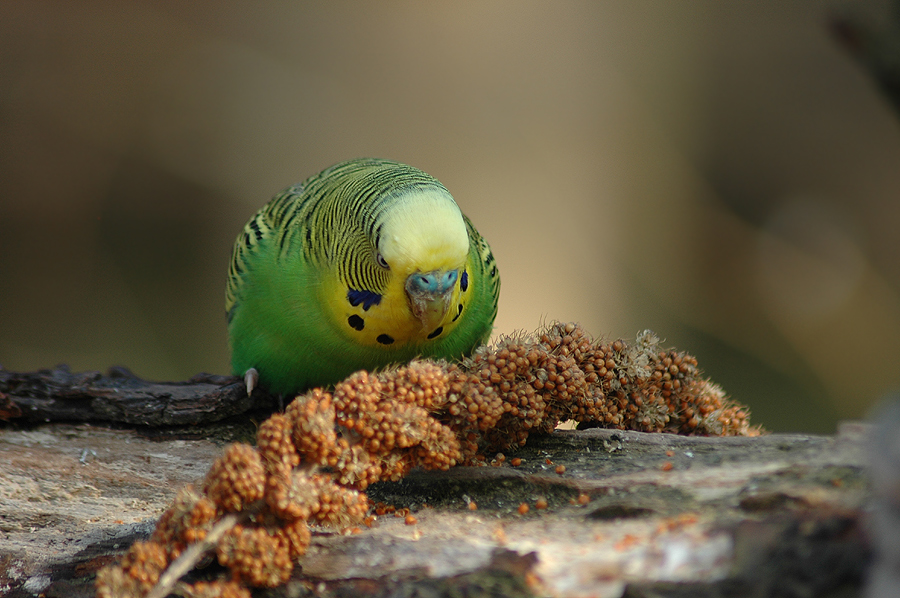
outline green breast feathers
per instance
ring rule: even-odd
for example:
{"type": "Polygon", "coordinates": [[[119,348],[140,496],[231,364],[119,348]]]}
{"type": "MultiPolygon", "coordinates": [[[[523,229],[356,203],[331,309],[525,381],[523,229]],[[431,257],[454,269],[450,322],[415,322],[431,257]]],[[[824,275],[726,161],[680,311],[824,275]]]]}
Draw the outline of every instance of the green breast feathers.
{"type": "Polygon", "coordinates": [[[375,369],[421,357],[458,359],[488,340],[497,311],[500,278],[490,247],[459,209],[449,192],[432,176],[406,165],[381,159],[358,159],[341,163],[279,193],[246,224],[235,244],[226,287],[226,308],[233,373],[247,377],[249,388],[258,381],[272,392],[288,394],[335,383],[359,369],[375,369]]]}

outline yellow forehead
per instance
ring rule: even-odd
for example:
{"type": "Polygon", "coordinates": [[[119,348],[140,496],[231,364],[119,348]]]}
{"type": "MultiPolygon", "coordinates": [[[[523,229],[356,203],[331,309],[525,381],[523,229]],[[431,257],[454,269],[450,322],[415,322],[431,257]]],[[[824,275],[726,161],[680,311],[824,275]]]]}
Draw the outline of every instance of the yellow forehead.
{"type": "Polygon", "coordinates": [[[380,232],[379,251],[395,273],[404,275],[417,271],[427,272],[437,269],[456,269],[464,266],[469,250],[468,234],[460,210],[450,195],[438,189],[414,190],[395,198],[390,209],[382,214],[380,232]]]}

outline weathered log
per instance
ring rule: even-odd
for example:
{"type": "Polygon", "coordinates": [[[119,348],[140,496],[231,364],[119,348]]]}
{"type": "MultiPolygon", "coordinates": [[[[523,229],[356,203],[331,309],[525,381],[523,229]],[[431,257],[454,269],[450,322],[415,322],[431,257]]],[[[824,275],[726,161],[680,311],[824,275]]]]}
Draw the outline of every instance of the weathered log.
{"type": "MultiPolygon", "coordinates": [[[[775,434],[756,438],[704,438],[607,430],[558,431],[549,436],[530,438],[527,445],[495,466],[453,468],[445,472],[415,472],[400,482],[377,484],[369,489],[370,498],[409,510],[416,523],[387,514],[361,533],[346,535],[319,529],[289,584],[264,593],[274,596],[314,595],[325,589],[333,595],[383,596],[421,594],[599,596],[821,596],[858,593],[869,558],[861,517],[870,491],[864,474],[866,425],[848,423],[835,437],[775,434]]],[[[180,486],[205,474],[231,424],[218,427],[215,438],[202,438],[202,428],[191,428],[191,437],[150,439],[136,430],[52,423],[26,430],[0,429],[0,572],[0,587],[11,596],[92,596],[94,573],[147,533],[180,486]]],[[[210,575],[219,570],[215,563],[195,575],[210,575]]]]}
{"type": "Polygon", "coordinates": [[[111,368],[105,376],[97,371],[73,373],[63,364],[53,369],[27,373],[17,373],[0,369],[0,419],[25,423],[39,423],[59,421],[117,423],[148,426],[170,426],[199,424],[217,421],[258,408],[272,408],[277,402],[259,388],[248,398],[243,381],[236,377],[200,374],[185,382],[153,382],[142,380],[123,367],[111,368]]]}

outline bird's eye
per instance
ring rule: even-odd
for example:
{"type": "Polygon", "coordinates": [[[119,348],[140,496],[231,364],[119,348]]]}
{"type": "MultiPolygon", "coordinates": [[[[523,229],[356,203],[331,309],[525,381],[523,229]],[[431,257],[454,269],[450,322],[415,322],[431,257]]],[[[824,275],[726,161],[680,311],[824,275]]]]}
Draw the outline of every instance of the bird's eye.
{"type": "Polygon", "coordinates": [[[376,261],[379,266],[385,269],[389,269],[389,265],[385,259],[380,252],[376,252],[376,261]]]}

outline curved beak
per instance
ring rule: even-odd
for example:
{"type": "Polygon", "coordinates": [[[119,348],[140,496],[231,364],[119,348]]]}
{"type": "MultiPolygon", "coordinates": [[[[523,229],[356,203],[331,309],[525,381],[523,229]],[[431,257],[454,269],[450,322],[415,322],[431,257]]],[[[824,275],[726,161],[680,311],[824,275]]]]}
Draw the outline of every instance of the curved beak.
{"type": "Polygon", "coordinates": [[[440,325],[449,310],[451,297],[459,276],[459,270],[436,270],[426,273],[416,272],[407,277],[405,288],[413,314],[422,324],[423,330],[434,330],[440,325]]]}

